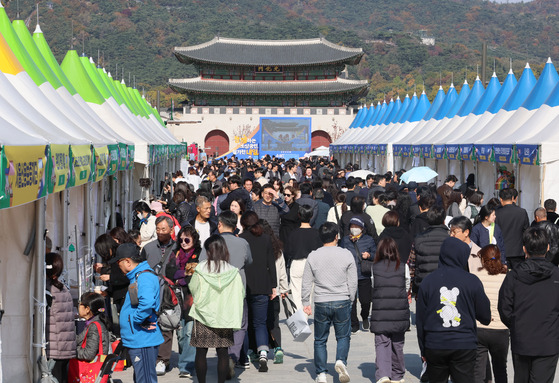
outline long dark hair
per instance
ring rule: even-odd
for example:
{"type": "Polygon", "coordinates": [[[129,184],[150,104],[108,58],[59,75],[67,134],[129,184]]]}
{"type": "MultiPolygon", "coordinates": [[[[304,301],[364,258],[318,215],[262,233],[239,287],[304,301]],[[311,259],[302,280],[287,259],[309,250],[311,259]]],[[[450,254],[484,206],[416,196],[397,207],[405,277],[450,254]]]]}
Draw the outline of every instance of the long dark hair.
{"type": "Polygon", "coordinates": [[[276,236],[268,222],[268,221],[261,219],[260,218],[259,222],[263,229],[263,233],[269,235],[271,239],[273,250],[275,257],[276,260],[280,258],[282,256],[283,252],[283,242],[276,236]]]}
{"type": "Polygon", "coordinates": [[[95,251],[106,263],[115,255],[116,250],[119,245],[113,238],[110,234],[101,234],[96,240],[94,245],[95,251]]]}
{"type": "Polygon", "coordinates": [[[90,309],[93,315],[94,316],[98,316],[100,321],[104,324],[107,329],[110,330],[111,324],[108,319],[106,315],[105,298],[101,295],[95,292],[85,292],[80,298],[79,304],[90,309]]]}
{"type": "Polygon", "coordinates": [[[181,247],[181,242],[180,237],[181,239],[182,234],[186,234],[190,236],[191,237],[194,244],[193,246],[196,252],[201,249],[202,246],[200,241],[200,237],[198,232],[193,226],[189,225],[184,225],[177,234],[176,239],[175,251],[180,251],[181,247]]]}
{"type": "Polygon", "coordinates": [[[231,201],[232,202],[237,202],[237,204],[239,205],[241,212],[241,216],[246,210],[246,204],[244,200],[245,199],[240,198],[236,198],[231,201]]]}
{"type": "Polygon", "coordinates": [[[133,240],[130,236],[125,230],[124,228],[118,226],[110,230],[109,235],[116,241],[120,244],[126,243],[133,242],[133,240]]]}
{"type": "Polygon", "coordinates": [[[225,241],[221,235],[214,234],[207,239],[204,244],[204,248],[206,249],[208,261],[208,269],[211,273],[213,264],[214,272],[219,273],[220,271],[221,261],[229,262],[230,255],[225,241]]]}
{"type": "Polygon", "coordinates": [[[388,260],[388,267],[391,262],[395,262],[395,266],[394,270],[398,269],[400,265],[400,258],[399,254],[398,247],[394,239],[390,237],[386,237],[381,240],[380,241],[377,248],[374,261],[375,264],[382,261],[386,259],[388,260]]]}
{"type": "Polygon", "coordinates": [[[479,213],[477,217],[475,218],[474,225],[480,223],[482,223],[486,218],[490,217],[492,212],[496,211],[495,207],[488,204],[486,204],[481,208],[479,213]]]}
{"type": "Polygon", "coordinates": [[[51,284],[60,290],[63,290],[64,286],[58,279],[62,273],[64,267],[63,262],[62,256],[57,253],[53,252],[46,254],[45,258],[46,268],[46,277],[50,280],[51,284]]]}
{"type": "Polygon", "coordinates": [[[336,203],[341,203],[341,210],[342,214],[348,210],[348,208],[346,198],[346,194],[342,192],[340,192],[335,196],[336,203]]]}
{"type": "Polygon", "coordinates": [[[251,211],[246,211],[241,217],[240,221],[244,231],[250,231],[253,235],[258,237],[262,235],[263,229],[259,222],[259,217],[255,212],[251,211]]]}

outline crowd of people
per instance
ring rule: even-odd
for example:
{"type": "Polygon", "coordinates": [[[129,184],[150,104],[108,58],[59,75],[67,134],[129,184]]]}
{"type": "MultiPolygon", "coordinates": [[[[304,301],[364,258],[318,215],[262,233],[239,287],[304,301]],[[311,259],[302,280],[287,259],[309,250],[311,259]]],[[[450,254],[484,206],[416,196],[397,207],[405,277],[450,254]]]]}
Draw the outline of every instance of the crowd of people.
{"type": "Polygon", "coordinates": [[[162,180],[152,200],[134,202],[134,217],[123,217],[115,222],[131,219],[133,229],[128,232],[118,225],[96,239],[96,283],[107,287],[80,297],[79,314],[86,322],[85,330],[76,337],[73,323],[75,310],[68,290],[58,279],[63,269],[62,258],[56,253],[47,254],[47,288],[54,299],[49,311],[47,356],[56,361],[53,374],[64,383],[69,359],[93,360],[100,345],[106,353],[111,335],[120,337],[134,369],[135,382],[152,382],[171,371],[170,360],[175,331],[179,348],[178,375],[206,382],[208,348],[217,350],[218,383],[231,379],[236,371],[256,365],[260,373],[283,363],[282,334],[279,322],[281,300],[287,297],[313,321],[315,382],[327,383],[327,341],[331,325],[336,335],[335,369],[341,383],[351,381],[347,369],[351,335],[365,330],[374,333],[376,383],[403,382],[406,369],[404,355],[405,333],[411,328],[410,303],[416,299],[415,323],[424,369],[421,377],[431,382],[507,382],[507,360],[510,340],[516,382],[552,382],[559,354],[559,221],[554,200],[548,200],[534,212],[534,221],[530,223],[527,212],[516,204],[518,193],[514,188],[501,189],[497,197],[485,201],[471,174],[461,186],[454,175],[449,175],[442,186],[399,182],[404,170],[358,178],[350,174],[360,168],[354,163],[341,168],[335,160],[287,160],[267,157],[259,160],[217,159],[210,163],[190,161],[184,173],[180,170],[162,180]],[[176,292],[179,317],[173,322],[165,296],[168,287],[176,292]]]}

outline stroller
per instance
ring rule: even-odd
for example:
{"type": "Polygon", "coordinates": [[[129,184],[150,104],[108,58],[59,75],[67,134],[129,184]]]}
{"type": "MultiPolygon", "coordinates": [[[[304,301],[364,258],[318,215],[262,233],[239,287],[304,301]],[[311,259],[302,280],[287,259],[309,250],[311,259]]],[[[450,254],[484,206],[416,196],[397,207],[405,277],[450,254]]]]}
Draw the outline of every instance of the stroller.
{"type": "Polygon", "coordinates": [[[112,354],[107,355],[105,359],[98,375],[96,378],[95,383],[122,383],[121,379],[112,379],[111,374],[115,371],[122,371],[125,365],[127,355],[126,350],[123,345],[121,340],[119,338],[118,343],[115,348],[115,343],[113,343],[113,348],[114,350],[112,354]]]}

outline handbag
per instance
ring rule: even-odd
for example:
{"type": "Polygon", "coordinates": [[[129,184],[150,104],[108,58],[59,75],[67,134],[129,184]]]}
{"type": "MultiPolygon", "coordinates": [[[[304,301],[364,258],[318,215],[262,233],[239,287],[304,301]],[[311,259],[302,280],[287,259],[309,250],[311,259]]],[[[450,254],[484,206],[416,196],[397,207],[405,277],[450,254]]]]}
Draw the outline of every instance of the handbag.
{"type": "Polygon", "coordinates": [[[357,244],[357,241],[354,242],[352,241],[356,251],[357,256],[357,260],[358,260],[361,266],[361,273],[363,276],[370,277],[372,274],[372,268],[373,262],[368,259],[363,259],[360,251],[357,244]]]}
{"type": "Polygon", "coordinates": [[[308,321],[307,317],[302,309],[297,309],[296,304],[289,298],[287,297],[282,300],[284,307],[285,313],[287,318],[286,323],[288,328],[292,335],[295,342],[304,342],[312,333],[308,321]]]}
{"type": "MultiPolygon", "coordinates": [[[[102,334],[101,327],[98,322],[93,322],[97,327],[99,335],[99,347],[98,354],[94,360],[90,362],[79,360],[75,358],[69,360],[68,379],[68,383],[94,383],[100,372],[106,355],[103,355],[102,334]]],[[[81,347],[85,348],[86,344],[88,327],[83,341],[81,347]]],[[[100,381],[100,383],[108,383],[108,376],[104,376],[100,381]]]]}

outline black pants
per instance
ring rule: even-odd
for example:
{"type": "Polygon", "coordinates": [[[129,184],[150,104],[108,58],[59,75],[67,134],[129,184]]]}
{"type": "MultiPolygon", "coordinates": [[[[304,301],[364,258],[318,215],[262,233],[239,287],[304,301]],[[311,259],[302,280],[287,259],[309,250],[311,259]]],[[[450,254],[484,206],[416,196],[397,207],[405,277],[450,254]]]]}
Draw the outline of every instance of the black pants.
{"type": "Polygon", "coordinates": [[[52,370],[52,375],[57,379],[59,383],[67,383],[68,381],[68,375],[69,359],[54,359],[55,363],[52,370]]]}
{"type": "Polygon", "coordinates": [[[280,305],[280,297],[278,296],[268,303],[268,307],[267,326],[269,334],[269,340],[270,348],[273,349],[277,347],[281,348],[281,330],[279,325],[280,305]]]}
{"type": "Polygon", "coordinates": [[[513,353],[514,377],[514,383],[553,383],[559,355],[558,354],[549,356],[524,356],[513,353]]]}
{"type": "Polygon", "coordinates": [[[174,331],[161,331],[162,335],[163,335],[164,341],[159,347],[159,353],[158,351],[157,361],[163,361],[167,367],[169,364],[172,353],[172,348],[174,331]]]}
{"type": "MultiPolygon", "coordinates": [[[[358,279],[358,287],[357,294],[361,307],[361,311],[360,315],[363,321],[367,321],[369,316],[372,298],[372,289],[371,278],[365,279],[358,279]]],[[[351,314],[351,324],[352,328],[359,328],[359,320],[357,314],[357,300],[354,300],[352,307],[351,314]]]]}
{"type": "Polygon", "coordinates": [[[525,257],[507,257],[507,265],[509,270],[513,270],[521,263],[525,261],[525,257]]]}
{"type": "Polygon", "coordinates": [[[478,327],[477,331],[478,343],[475,372],[475,383],[482,383],[486,381],[486,377],[488,354],[491,354],[491,362],[493,366],[494,383],[507,383],[507,358],[509,346],[509,329],[500,330],[481,328],[478,327]]]}
{"type": "Polygon", "coordinates": [[[427,372],[430,383],[447,383],[450,375],[453,383],[471,383],[474,374],[477,350],[475,349],[467,350],[469,349],[425,349],[425,357],[427,361],[427,372]]]}

